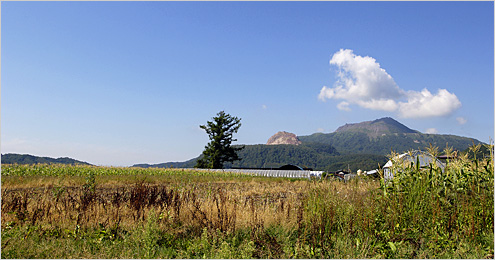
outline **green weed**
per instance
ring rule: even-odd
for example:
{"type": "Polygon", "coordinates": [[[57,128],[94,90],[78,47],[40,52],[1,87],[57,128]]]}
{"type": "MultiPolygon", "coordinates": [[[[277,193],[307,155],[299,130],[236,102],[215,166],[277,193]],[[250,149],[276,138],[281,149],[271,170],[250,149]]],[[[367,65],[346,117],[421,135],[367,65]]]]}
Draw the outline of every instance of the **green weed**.
{"type": "Polygon", "coordinates": [[[352,180],[346,183],[329,180],[316,181],[262,178],[248,176],[169,169],[147,169],[51,165],[2,165],[2,216],[1,234],[2,258],[248,258],[493,258],[494,225],[493,204],[494,184],[493,153],[490,158],[460,156],[448,161],[444,171],[432,165],[423,169],[409,165],[397,166],[395,179],[388,182],[364,178],[352,180]]]}

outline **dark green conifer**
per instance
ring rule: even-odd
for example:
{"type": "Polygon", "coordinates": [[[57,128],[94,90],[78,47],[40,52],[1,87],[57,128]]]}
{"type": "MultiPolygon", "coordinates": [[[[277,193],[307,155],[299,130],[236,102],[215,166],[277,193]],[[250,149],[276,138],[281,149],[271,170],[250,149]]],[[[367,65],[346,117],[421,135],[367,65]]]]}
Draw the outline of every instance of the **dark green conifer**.
{"type": "Polygon", "coordinates": [[[238,140],[233,138],[233,134],[237,132],[241,125],[241,119],[227,114],[223,111],[220,111],[215,118],[214,116],[212,121],[207,121],[207,125],[200,125],[200,127],[206,131],[209,137],[210,141],[205,147],[205,149],[202,154],[202,158],[197,161],[196,168],[222,169],[225,162],[233,162],[241,159],[238,156],[237,152],[245,147],[232,147],[231,143],[238,140]]]}

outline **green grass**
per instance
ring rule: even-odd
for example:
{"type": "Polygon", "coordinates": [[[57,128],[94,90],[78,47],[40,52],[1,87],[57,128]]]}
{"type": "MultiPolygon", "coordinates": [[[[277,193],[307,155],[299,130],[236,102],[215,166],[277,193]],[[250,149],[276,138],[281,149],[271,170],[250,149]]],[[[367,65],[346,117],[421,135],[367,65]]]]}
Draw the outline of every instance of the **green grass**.
{"type": "Polygon", "coordinates": [[[251,175],[242,173],[218,172],[210,172],[198,169],[199,170],[188,170],[169,168],[149,168],[127,167],[106,167],[79,165],[53,164],[37,164],[31,165],[23,164],[11,164],[7,165],[2,165],[2,177],[7,176],[20,176],[24,177],[37,176],[53,176],[58,177],[73,176],[84,177],[93,174],[96,176],[134,176],[138,175],[153,176],[165,176],[172,179],[177,178],[183,179],[186,178],[194,178],[199,180],[203,179],[218,178],[229,179],[247,177],[251,177],[251,175]]]}
{"type": "Polygon", "coordinates": [[[405,165],[393,169],[398,173],[392,182],[363,178],[346,182],[273,179],[223,173],[206,174],[201,172],[166,169],[129,169],[123,168],[51,165],[23,166],[2,165],[2,258],[429,258],[494,258],[493,155],[489,158],[471,160],[463,158],[449,162],[444,173],[434,167],[421,169],[405,165]]]}

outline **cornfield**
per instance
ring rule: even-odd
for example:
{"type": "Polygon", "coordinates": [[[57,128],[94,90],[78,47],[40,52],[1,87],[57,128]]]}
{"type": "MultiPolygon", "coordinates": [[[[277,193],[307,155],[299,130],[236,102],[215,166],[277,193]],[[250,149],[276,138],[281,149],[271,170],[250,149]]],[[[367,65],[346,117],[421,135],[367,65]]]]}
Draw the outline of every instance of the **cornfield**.
{"type": "Polygon", "coordinates": [[[493,155],[489,158],[469,160],[463,157],[449,162],[444,172],[432,166],[428,170],[405,166],[396,170],[402,173],[388,183],[382,179],[358,178],[346,183],[333,180],[310,180],[256,177],[244,174],[214,173],[191,170],[52,165],[2,165],[2,196],[1,200],[2,258],[493,258],[493,155]]]}

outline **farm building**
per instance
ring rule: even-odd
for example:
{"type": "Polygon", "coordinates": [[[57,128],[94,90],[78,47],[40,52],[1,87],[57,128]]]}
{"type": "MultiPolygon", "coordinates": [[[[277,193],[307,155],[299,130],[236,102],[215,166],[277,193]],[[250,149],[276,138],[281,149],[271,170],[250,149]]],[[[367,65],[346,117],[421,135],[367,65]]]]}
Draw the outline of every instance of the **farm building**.
{"type": "Polygon", "coordinates": [[[332,178],[343,181],[347,181],[351,178],[355,176],[355,174],[352,174],[346,171],[342,170],[338,170],[338,171],[331,172],[327,172],[326,177],[327,178],[332,178]]]}
{"type": "Polygon", "coordinates": [[[431,164],[435,165],[443,170],[444,170],[445,166],[440,160],[436,158],[432,155],[422,151],[416,150],[407,153],[401,154],[393,158],[386,163],[383,167],[383,173],[385,179],[391,179],[394,177],[394,173],[392,169],[392,166],[399,164],[406,166],[410,165],[412,163],[416,168],[416,164],[419,160],[419,168],[427,167],[431,164]]]}

